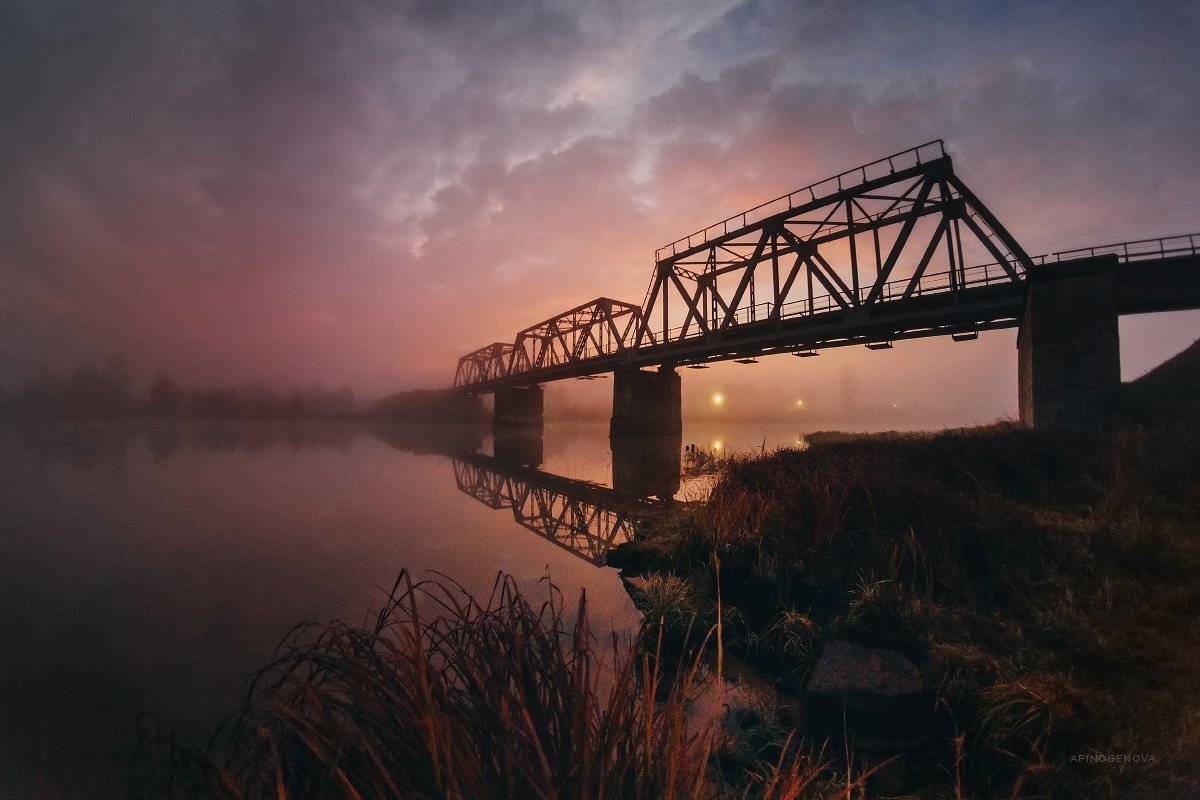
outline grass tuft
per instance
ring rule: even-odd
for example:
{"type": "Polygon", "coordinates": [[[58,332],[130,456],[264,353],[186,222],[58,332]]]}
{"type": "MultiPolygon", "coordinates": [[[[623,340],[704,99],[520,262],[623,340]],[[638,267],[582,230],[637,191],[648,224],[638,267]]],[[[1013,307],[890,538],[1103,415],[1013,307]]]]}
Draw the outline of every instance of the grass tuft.
{"type": "MultiPolygon", "coordinates": [[[[533,603],[502,575],[487,601],[480,603],[450,579],[415,582],[404,572],[372,624],[363,628],[338,622],[295,629],[273,662],[254,675],[243,709],[203,748],[149,731],[157,770],[147,796],[221,798],[703,798],[742,796],[767,799],[815,797],[821,764],[788,747],[772,751],[773,759],[753,762],[745,791],[724,785],[709,759],[725,736],[713,722],[693,715],[691,705],[706,683],[699,659],[662,671],[661,636],[622,642],[614,634],[602,642],[591,634],[584,596],[568,615],[555,589],[546,602],[533,603]]],[[[687,592],[664,578],[660,593],[678,603],[687,592]]]]}

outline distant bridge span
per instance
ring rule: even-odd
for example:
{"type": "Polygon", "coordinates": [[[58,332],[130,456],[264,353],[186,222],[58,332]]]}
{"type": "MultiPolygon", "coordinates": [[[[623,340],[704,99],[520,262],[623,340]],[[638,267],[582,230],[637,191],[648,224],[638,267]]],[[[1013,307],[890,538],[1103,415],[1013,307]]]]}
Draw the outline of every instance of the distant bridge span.
{"type": "Polygon", "coordinates": [[[1200,307],[1200,233],[1076,250],[1033,259],[955,173],[940,139],[856,168],[782,196],[656,250],[654,273],[641,306],[602,297],[522,330],[509,342],[497,342],[460,358],[453,387],[472,393],[497,393],[497,422],[541,424],[540,382],[616,372],[613,432],[638,433],[676,424],[679,391],[676,367],[704,368],[709,362],[732,359],[747,362],[768,354],[815,355],[819,349],[858,344],[884,349],[896,340],[932,336],[975,338],[980,331],[1020,327],[1021,418],[1030,424],[1057,426],[1109,421],[1115,414],[1119,367],[1115,320],[1118,314],[1200,307]],[[664,377],[656,382],[641,370],[656,366],[664,377]]]}

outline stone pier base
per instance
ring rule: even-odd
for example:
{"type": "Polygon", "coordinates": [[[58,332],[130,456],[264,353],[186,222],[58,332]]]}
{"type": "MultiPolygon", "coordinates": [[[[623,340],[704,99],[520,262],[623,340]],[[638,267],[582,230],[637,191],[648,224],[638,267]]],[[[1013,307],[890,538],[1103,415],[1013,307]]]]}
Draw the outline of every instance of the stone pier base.
{"type": "Polygon", "coordinates": [[[539,386],[498,389],[495,393],[493,424],[494,428],[541,428],[543,424],[543,412],[544,404],[543,389],[539,386]]]}
{"type": "Polygon", "coordinates": [[[681,380],[679,374],[669,368],[651,371],[624,368],[616,370],[614,377],[613,413],[610,424],[610,436],[682,435],[681,390],[681,380]]]}

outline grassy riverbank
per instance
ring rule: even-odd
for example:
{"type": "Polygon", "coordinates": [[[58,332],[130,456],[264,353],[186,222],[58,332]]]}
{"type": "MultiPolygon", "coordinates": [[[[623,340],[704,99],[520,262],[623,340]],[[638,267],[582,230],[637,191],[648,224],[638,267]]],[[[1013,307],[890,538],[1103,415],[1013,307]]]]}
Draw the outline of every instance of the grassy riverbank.
{"type": "Polygon", "coordinates": [[[708,503],[622,549],[615,562],[646,578],[639,593],[646,615],[676,629],[693,613],[714,620],[719,581],[725,647],[776,680],[785,697],[800,693],[824,644],[835,639],[899,650],[919,665],[929,694],[934,727],[921,758],[930,766],[925,796],[1056,797],[1194,796],[1200,786],[1200,639],[1194,622],[1200,607],[1200,415],[1197,411],[1197,347],[1127,388],[1127,426],[1103,436],[1049,436],[1006,425],[936,434],[829,437],[807,449],[727,462],[708,503]]]}

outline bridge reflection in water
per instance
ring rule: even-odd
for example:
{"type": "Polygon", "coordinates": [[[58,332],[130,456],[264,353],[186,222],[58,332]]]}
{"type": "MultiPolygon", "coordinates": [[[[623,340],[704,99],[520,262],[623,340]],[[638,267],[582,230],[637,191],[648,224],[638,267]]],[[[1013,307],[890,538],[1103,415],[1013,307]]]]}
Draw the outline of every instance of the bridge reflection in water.
{"type": "Polygon", "coordinates": [[[515,431],[496,436],[495,457],[473,452],[452,457],[457,488],[490,508],[511,511],[516,523],[597,566],[605,565],[608,550],[633,538],[641,522],[667,512],[680,485],[681,443],[680,435],[613,437],[611,441],[613,461],[613,488],[538,470],[542,453],[541,432],[515,431]]]}

